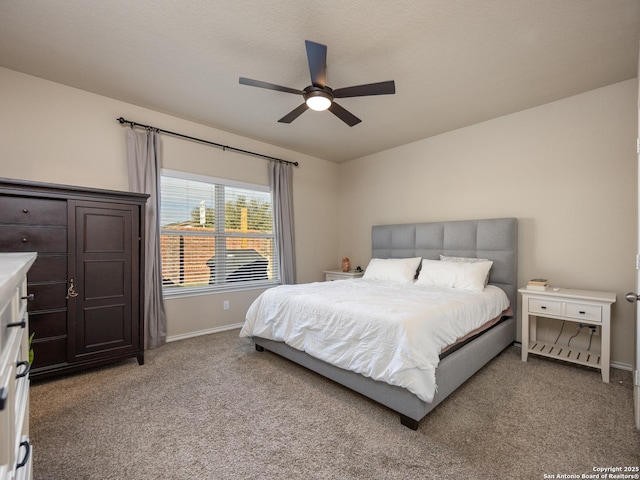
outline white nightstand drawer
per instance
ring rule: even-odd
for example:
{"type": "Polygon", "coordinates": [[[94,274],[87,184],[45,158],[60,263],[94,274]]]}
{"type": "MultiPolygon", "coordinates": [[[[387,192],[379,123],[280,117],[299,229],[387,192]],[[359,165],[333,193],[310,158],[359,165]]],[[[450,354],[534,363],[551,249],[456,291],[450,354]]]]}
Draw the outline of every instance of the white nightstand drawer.
{"type": "Polygon", "coordinates": [[[325,276],[325,281],[328,281],[343,280],[349,277],[342,275],[330,273],[326,273],[325,276]]]}
{"type": "Polygon", "coordinates": [[[600,322],[602,319],[602,307],[594,305],[586,305],[566,303],[566,316],[577,319],[582,319],[592,321],[596,321],[600,322]]]}
{"type": "Polygon", "coordinates": [[[546,314],[555,315],[562,315],[562,302],[553,301],[547,300],[542,300],[533,298],[529,300],[529,311],[532,313],[546,314]]]}
{"type": "Polygon", "coordinates": [[[364,271],[351,271],[345,272],[337,270],[335,271],[324,271],[325,275],[325,281],[345,280],[346,279],[360,278],[364,275],[364,271]]]}

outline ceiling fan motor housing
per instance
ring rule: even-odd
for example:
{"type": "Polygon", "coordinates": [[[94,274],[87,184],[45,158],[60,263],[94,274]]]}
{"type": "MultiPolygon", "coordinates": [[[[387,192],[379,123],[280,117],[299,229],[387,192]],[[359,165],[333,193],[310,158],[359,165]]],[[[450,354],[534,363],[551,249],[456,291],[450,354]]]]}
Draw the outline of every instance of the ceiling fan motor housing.
{"type": "Polygon", "coordinates": [[[306,104],[313,110],[322,111],[328,109],[332,103],[334,98],[333,92],[331,88],[327,87],[308,86],[304,90],[304,94],[303,96],[306,104]]]}

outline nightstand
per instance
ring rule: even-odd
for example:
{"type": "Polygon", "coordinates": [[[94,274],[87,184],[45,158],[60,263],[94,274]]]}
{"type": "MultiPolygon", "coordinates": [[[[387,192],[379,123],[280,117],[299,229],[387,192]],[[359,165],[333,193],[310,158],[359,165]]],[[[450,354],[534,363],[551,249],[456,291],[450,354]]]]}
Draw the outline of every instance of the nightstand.
{"type": "Polygon", "coordinates": [[[328,271],[324,271],[325,277],[325,281],[346,280],[344,279],[359,278],[364,275],[364,271],[359,272],[353,271],[344,272],[340,270],[332,270],[328,271]]]}
{"type": "MultiPolygon", "coordinates": [[[[549,289],[541,291],[522,288],[518,290],[522,296],[522,361],[526,361],[529,353],[548,357],[600,369],[604,383],[609,383],[610,355],[610,330],[611,306],[616,300],[616,293],[569,289],[549,289]],[[575,333],[581,325],[585,328],[596,327],[592,333],[589,349],[580,349],[571,347],[568,339],[562,340],[559,334],[556,341],[537,341],[537,317],[550,318],[572,323],[575,333]]],[[[573,330],[564,328],[565,333],[573,330]]]]}

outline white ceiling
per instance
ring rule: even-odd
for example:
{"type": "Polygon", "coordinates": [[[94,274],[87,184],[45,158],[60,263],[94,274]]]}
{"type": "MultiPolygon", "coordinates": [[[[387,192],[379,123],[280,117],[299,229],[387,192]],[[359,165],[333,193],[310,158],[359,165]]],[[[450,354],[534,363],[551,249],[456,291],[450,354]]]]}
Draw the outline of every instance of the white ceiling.
{"type": "Polygon", "coordinates": [[[0,66],[183,118],[335,162],[341,162],[614,83],[636,77],[640,26],[640,0],[328,0],[320,1],[210,0],[93,0],[5,0],[0,3],[0,66]],[[306,112],[291,124],[277,123],[278,119],[302,103],[302,97],[238,84],[240,75],[301,90],[310,84],[304,39],[328,45],[327,83],[332,89],[395,79],[396,95],[340,99],[338,103],[363,120],[352,129],[329,112],[306,112]]]}

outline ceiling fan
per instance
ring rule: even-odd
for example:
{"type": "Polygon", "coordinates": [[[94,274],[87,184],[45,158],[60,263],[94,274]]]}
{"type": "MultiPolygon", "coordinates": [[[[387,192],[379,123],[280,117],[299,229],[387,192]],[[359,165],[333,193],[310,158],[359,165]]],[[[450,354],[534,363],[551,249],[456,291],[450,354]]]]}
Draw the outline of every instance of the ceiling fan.
{"type": "Polygon", "coordinates": [[[341,88],[333,90],[326,85],[326,67],[327,47],[305,39],[308,62],[312,84],[302,90],[286,87],[251,79],[240,77],[238,83],[246,85],[289,93],[302,95],[305,102],[280,119],[280,123],[290,123],[303,113],[310,108],[317,111],[323,111],[327,109],[351,127],[361,122],[360,119],[336,103],[334,99],[341,98],[391,94],[395,93],[395,81],[388,81],[341,88]]]}

